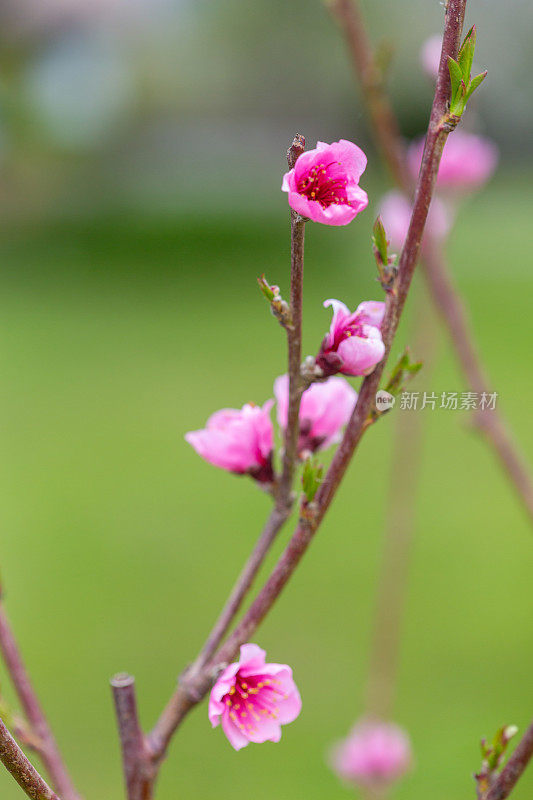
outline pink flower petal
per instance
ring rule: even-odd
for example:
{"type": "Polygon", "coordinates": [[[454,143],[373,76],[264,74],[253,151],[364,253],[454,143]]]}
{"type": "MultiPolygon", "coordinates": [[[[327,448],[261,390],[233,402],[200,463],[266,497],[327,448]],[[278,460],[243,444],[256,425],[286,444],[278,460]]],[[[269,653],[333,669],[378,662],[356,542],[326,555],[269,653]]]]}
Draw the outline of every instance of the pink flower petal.
{"type": "Polygon", "coordinates": [[[235,750],[239,750],[248,745],[249,739],[242,733],[229,716],[229,711],[225,709],[222,719],[222,728],[231,745],[233,746],[235,750]]]}
{"type": "Polygon", "coordinates": [[[341,371],[345,374],[356,376],[368,374],[383,357],[385,351],[385,347],[380,336],[371,336],[368,338],[364,338],[357,336],[352,336],[343,340],[340,344],[337,350],[343,362],[341,371]]]}
{"type": "Polygon", "coordinates": [[[245,669],[256,672],[264,667],[266,654],[264,650],[257,645],[252,643],[241,645],[240,652],[240,657],[239,662],[241,671],[245,669]]]}
{"type": "Polygon", "coordinates": [[[263,743],[267,741],[279,742],[281,738],[281,727],[280,722],[274,719],[266,718],[258,726],[247,733],[249,741],[256,743],[263,743]]]}
{"type": "Polygon", "coordinates": [[[385,314],[385,303],[380,301],[364,301],[357,306],[356,315],[361,318],[361,321],[376,328],[380,328],[385,314]]]}

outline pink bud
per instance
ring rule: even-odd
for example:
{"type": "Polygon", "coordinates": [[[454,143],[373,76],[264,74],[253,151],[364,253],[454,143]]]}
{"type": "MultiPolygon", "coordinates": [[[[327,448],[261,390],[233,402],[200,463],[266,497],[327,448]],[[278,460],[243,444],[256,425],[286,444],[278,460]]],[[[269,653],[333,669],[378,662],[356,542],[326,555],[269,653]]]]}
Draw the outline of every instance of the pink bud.
{"type": "Polygon", "coordinates": [[[267,741],[279,742],[281,735],[281,726],[295,720],[301,711],[301,698],[292,677],[292,671],[288,665],[265,662],[265,651],[254,644],[241,645],[239,661],[226,667],[214,685],[209,700],[209,718],[213,727],[222,724],[222,728],[231,745],[237,750],[247,746],[249,742],[261,743],[267,741]]]}
{"type": "Polygon", "coordinates": [[[274,400],[269,400],[261,407],[249,404],[244,405],[242,409],[224,409],[217,412],[209,418],[205,429],[190,432],[185,435],[186,441],[193,446],[199,455],[214,465],[238,474],[248,473],[260,482],[269,482],[273,480],[272,462],[273,440],[273,427],[270,418],[270,413],[274,400]]]}
{"type": "MultiPolygon", "coordinates": [[[[401,192],[394,190],[384,195],[379,206],[379,212],[384,225],[387,238],[390,242],[393,251],[400,252],[406,237],[412,213],[412,207],[410,202],[401,192]]],[[[425,231],[433,237],[438,239],[446,236],[451,226],[450,215],[442,201],[434,197],[431,204],[426,222],[425,231]]]]}
{"type": "Polygon", "coordinates": [[[395,724],[368,720],[357,723],[346,739],[337,744],[331,755],[331,766],[342,779],[358,785],[377,788],[399,779],[412,765],[412,755],[410,741],[406,732],[395,724]]]}
{"type": "Polygon", "coordinates": [[[355,312],[351,313],[343,302],[332,299],[324,302],[324,307],[333,306],[334,313],[329,332],[324,339],[316,361],[327,376],[339,372],[348,375],[357,376],[370,374],[383,357],[385,350],[380,329],[385,311],[385,303],[377,301],[369,301],[361,303],[355,312]]]}
{"type": "MultiPolygon", "coordinates": [[[[480,188],[492,175],[495,170],[498,160],[498,149],[492,141],[486,138],[460,130],[455,130],[448,138],[443,152],[438,174],[437,188],[470,191],[480,188]]],[[[408,149],[408,166],[413,178],[417,177],[421,162],[424,145],[424,140],[420,139],[411,143],[408,149]]]]}
{"type": "MultiPolygon", "coordinates": [[[[330,377],[327,381],[312,384],[302,395],[299,417],[300,427],[299,450],[300,454],[325,448],[339,440],[341,430],[348,421],[357,400],[357,393],[346,380],[340,377],[330,377]]],[[[277,405],[277,417],[280,427],[284,429],[287,423],[288,403],[288,376],[284,375],[277,378],[274,384],[274,389],[277,405]]]]}
{"type": "Polygon", "coordinates": [[[369,204],[367,194],[359,186],[359,180],[366,167],[367,157],[358,146],[349,141],[342,139],[331,144],[317,142],[316,149],[304,152],[297,160],[294,168],[283,176],[282,191],[288,192],[288,200],[291,208],[310,220],[329,225],[346,225],[369,204]]]}

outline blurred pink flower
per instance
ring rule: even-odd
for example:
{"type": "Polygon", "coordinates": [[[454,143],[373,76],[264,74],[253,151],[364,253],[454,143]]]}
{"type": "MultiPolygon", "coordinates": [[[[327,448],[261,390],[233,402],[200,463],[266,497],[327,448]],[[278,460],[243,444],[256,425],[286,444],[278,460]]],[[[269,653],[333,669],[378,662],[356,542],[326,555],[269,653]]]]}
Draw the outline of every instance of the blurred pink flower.
{"type": "Polygon", "coordinates": [[[206,460],[214,465],[238,474],[248,473],[260,482],[270,482],[273,478],[272,462],[273,440],[273,428],[269,413],[275,401],[269,400],[261,407],[250,404],[244,405],[242,409],[223,409],[213,414],[208,420],[205,429],[188,432],[185,436],[186,441],[206,460]]]}
{"type": "Polygon", "coordinates": [[[376,365],[383,357],[385,350],[381,335],[380,329],[385,311],[385,303],[376,301],[366,301],[360,304],[355,312],[351,313],[344,303],[333,299],[324,301],[324,307],[332,306],[334,311],[329,333],[324,338],[316,362],[328,376],[338,372],[354,376],[370,374],[376,365]]]}
{"type": "MultiPolygon", "coordinates": [[[[327,381],[312,384],[302,395],[299,417],[300,425],[299,450],[300,454],[325,448],[339,440],[341,429],[349,420],[357,399],[357,393],[346,380],[340,377],[330,377],[327,381]]],[[[288,376],[284,375],[277,378],[274,384],[274,389],[277,405],[277,419],[281,428],[285,428],[287,422],[288,404],[288,376]]]]}
{"type": "Polygon", "coordinates": [[[292,670],[285,664],[265,663],[265,651],[254,644],[243,644],[240,649],[240,658],[238,662],[229,665],[218,678],[211,692],[208,711],[211,724],[214,728],[221,723],[223,731],[231,744],[237,751],[251,742],[261,743],[267,741],[279,742],[281,735],[281,725],[289,723],[296,719],[301,709],[301,698],[292,677],[292,670]]]}
{"type": "Polygon", "coordinates": [[[409,769],[412,763],[412,755],[409,737],[403,729],[392,723],[364,721],[357,723],[346,739],[339,743],[332,751],[331,760],[332,767],[341,778],[358,785],[378,787],[397,780],[409,769]]]}
{"type": "Polygon", "coordinates": [[[68,0],[8,0],[4,0],[5,8],[1,10],[6,14],[8,21],[13,23],[17,28],[30,31],[90,22],[96,23],[108,20],[118,13],[125,17],[129,6],[131,14],[131,4],[124,0],[68,0]]]}
{"type": "Polygon", "coordinates": [[[437,34],[428,38],[424,43],[421,49],[420,56],[421,63],[429,77],[436,78],[438,72],[442,47],[442,35],[437,34]]]}
{"type": "MultiPolygon", "coordinates": [[[[470,191],[480,187],[492,176],[498,161],[498,150],[495,144],[489,139],[473,134],[458,130],[448,137],[443,153],[438,173],[437,188],[442,189],[448,188],[452,189],[470,191]]],[[[418,139],[411,143],[408,149],[408,167],[414,179],[418,176],[424,145],[424,139],[418,139]]]]}
{"type": "MultiPolygon", "coordinates": [[[[379,213],[382,219],[388,239],[393,250],[397,252],[401,251],[411,219],[412,207],[408,199],[400,191],[394,190],[384,195],[379,206],[379,213]]],[[[443,203],[439,198],[434,197],[431,203],[425,229],[433,237],[438,239],[446,236],[451,226],[450,214],[443,203]]]]}
{"type": "Polygon", "coordinates": [[[369,204],[367,194],[358,185],[360,178],[366,167],[367,157],[358,146],[346,140],[341,140],[330,145],[322,142],[317,142],[316,149],[304,152],[298,159],[294,168],[283,176],[282,190],[288,192],[288,201],[292,209],[313,221],[329,225],[346,225],[369,204]]]}

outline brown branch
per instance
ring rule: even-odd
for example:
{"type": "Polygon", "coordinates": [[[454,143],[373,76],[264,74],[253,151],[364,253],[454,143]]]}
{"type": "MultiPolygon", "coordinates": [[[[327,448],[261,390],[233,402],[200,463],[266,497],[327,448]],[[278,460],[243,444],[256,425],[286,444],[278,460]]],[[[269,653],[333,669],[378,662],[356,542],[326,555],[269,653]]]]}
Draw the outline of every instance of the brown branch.
{"type": "MultiPolygon", "coordinates": [[[[292,504],[291,496],[296,462],[299,432],[299,412],[302,393],[302,385],[300,373],[302,329],[302,313],[305,222],[300,215],[291,210],[290,216],[291,228],[290,324],[285,326],[287,331],[289,389],[287,424],[285,434],[282,472],[275,489],[275,505],[255,546],[201,651],[188,673],[191,679],[202,670],[215,652],[236,615],[278,533],[290,515],[292,504]]],[[[288,166],[292,169],[305,147],[305,138],[297,133],[287,153],[288,166]]]]}
{"type": "Polygon", "coordinates": [[[25,793],[33,800],[61,800],[47,784],[30,762],[11,735],[2,720],[0,718],[0,759],[5,767],[25,793]]]}
{"type": "Polygon", "coordinates": [[[236,628],[205,668],[192,680],[185,677],[171,698],[149,738],[150,745],[159,760],[163,757],[175,731],[186,714],[204,697],[221,667],[235,658],[240,646],[249,639],[276,601],[304,555],[338,488],[357,445],[368,426],[375,396],[403,309],[418,258],[421,240],[444,144],[451,127],[448,123],[447,106],[449,87],[446,57],[457,55],[465,10],[466,0],[449,0],[447,8],[440,69],[410,226],[400,259],[397,284],[387,298],[387,308],[383,325],[383,336],[387,354],[371,375],[364,379],[355,409],[326,476],[317,493],[315,501],[301,518],[295,532],[264,586],[236,628]]]}
{"type": "MultiPolygon", "coordinates": [[[[303,387],[300,370],[301,358],[304,252],[305,220],[291,208],[290,214],[291,232],[290,308],[292,322],[287,328],[289,390],[287,420],[284,442],[283,469],[278,495],[279,501],[283,507],[289,502],[297,456],[299,429],[299,411],[303,387]]],[[[297,133],[287,153],[288,169],[293,169],[299,156],[304,152],[305,139],[297,133]]]]}
{"type": "Polygon", "coordinates": [[[134,678],[126,673],[121,673],[114,676],[110,681],[113,695],[121,744],[124,775],[128,800],[151,800],[155,775],[153,764],[145,742],[138,718],[134,678]]]}
{"type": "Polygon", "coordinates": [[[383,158],[388,167],[393,178],[398,185],[412,189],[408,175],[399,125],[384,88],[382,75],[376,60],[359,5],[351,0],[326,0],[331,13],[338,23],[345,38],[349,54],[353,64],[355,74],[359,80],[364,97],[383,158]]]}
{"type": "MultiPolygon", "coordinates": [[[[409,197],[412,193],[412,184],[405,166],[407,161],[398,123],[386,92],[380,72],[376,64],[372,46],[359,5],[358,0],[329,0],[330,11],[339,24],[345,38],[356,77],[360,84],[382,155],[396,183],[409,197]]],[[[430,295],[447,329],[464,375],[472,391],[480,393],[490,393],[468,323],[462,300],[454,285],[447,265],[438,246],[427,237],[424,242],[422,268],[428,284],[430,295]]],[[[508,431],[500,414],[494,409],[486,409],[476,415],[475,420],[499,458],[504,469],[533,521],[533,483],[528,466],[508,431]]]]}
{"type": "Polygon", "coordinates": [[[495,780],[486,794],[483,800],[504,800],[508,797],[526,768],[533,755],[533,722],[532,722],[504,768],[500,774],[495,780]]]}
{"type": "Polygon", "coordinates": [[[2,590],[0,586],[0,648],[3,658],[33,735],[33,747],[37,750],[52,783],[64,800],[79,800],[79,796],[73,786],[53,735],[32,685],[13,634],[3,606],[2,590]]]}
{"type": "Polygon", "coordinates": [[[276,503],[252,552],[232,590],[230,595],[223,609],[194,664],[190,669],[191,676],[203,669],[218,647],[229,627],[239,610],[246,595],[250,589],[257,574],[278,533],[290,515],[291,508],[289,502],[282,506],[276,503]]]}
{"type": "MultiPolygon", "coordinates": [[[[366,714],[381,719],[389,719],[392,714],[399,659],[402,627],[408,584],[408,579],[415,526],[416,500],[420,479],[424,422],[424,414],[406,412],[402,414],[396,414],[391,473],[380,568],[376,594],[376,601],[366,685],[366,714]]],[[[424,364],[423,379],[428,381],[428,370],[431,366],[433,353],[435,348],[428,308],[420,302],[422,298],[416,297],[414,354],[424,364]]]]}
{"type": "MultiPolygon", "coordinates": [[[[423,255],[424,274],[437,309],[441,316],[454,346],[457,357],[471,389],[475,392],[488,395],[491,391],[476,351],[463,304],[444,262],[440,250],[430,238],[424,242],[423,255]]],[[[528,466],[508,431],[502,418],[496,409],[487,408],[476,411],[474,419],[477,426],[483,433],[497,454],[507,476],[514,487],[530,518],[533,522],[533,484],[528,466]]]]}
{"type": "MultiPolygon", "coordinates": [[[[282,473],[275,485],[275,505],[257,542],[223,609],[196,660],[186,672],[181,685],[192,687],[214,673],[209,663],[236,615],[278,533],[290,515],[292,504],[292,489],[295,468],[298,456],[299,412],[303,386],[300,372],[301,354],[304,247],[305,220],[291,209],[290,324],[286,324],[288,349],[288,369],[289,387],[287,423],[285,433],[282,473]]],[[[151,753],[153,766],[151,781],[152,785],[175,727],[172,697],[153,730],[145,739],[139,757],[142,763],[147,750],[151,753]]],[[[300,135],[296,135],[287,153],[288,166],[292,169],[305,147],[305,139],[300,135]]],[[[129,800],[138,800],[132,794],[129,800]]],[[[198,695],[191,689],[194,698],[198,695]]]]}

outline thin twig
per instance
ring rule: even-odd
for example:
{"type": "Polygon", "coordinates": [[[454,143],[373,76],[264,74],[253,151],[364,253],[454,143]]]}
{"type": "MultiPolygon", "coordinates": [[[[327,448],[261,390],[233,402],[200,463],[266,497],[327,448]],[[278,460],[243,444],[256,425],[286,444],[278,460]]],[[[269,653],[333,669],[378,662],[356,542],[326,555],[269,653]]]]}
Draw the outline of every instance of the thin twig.
{"type": "Polygon", "coordinates": [[[500,774],[496,779],[486,794],[483,800],[504,800],[508,797],[533,756],[533,721],[530,725],[500,774]]]}
{"type": "Polygon", "coordinates": [[[64,800],[79,800],[79,796],[72,783],[54,737],[29,678],[3,606],[2,590],[0,586],[0,648],[3,658],[26,717],[31,728],[35,747],[38,751],[40,757],[54,787],[64,800]]]}
{"type": "Polygon", "coordinates": [[[26,794],[33,800],[61,800],[58,796],[48,785],[27,758],[9,732],[2,720],[0,718],[0,759],[5,767],[26,794]]]}
{"type": "MultiPolygon", "coordinates": [[[[383,158],[397,184],[409,197],[412,193],[412,183],[405,166],[407,161],[398,123],[387,94],[381,74],[376,64],[372,46],[359,5],[358,0],[329,0],[328,5],[332,14],[339,24],[345,38],[356,77],[360,84],[383,158]]],[[[446,327],[465,377],[472,391],[482,394],[489,394],[490,390],[474,343],[461,297],[455,286],[439,246],[426,235],[422,255],[422,268],[427,281],[431,297],[446,327]]],[[[509,433],[501,416],[496,409],[486,409],[475,414],[475,422],[482,431],[498,456],[504,469],[533,521],[533,482],[529,467],[509,433]]]]}
{"type": "Polygon", "coordinates": [[[155,777],[155,773],[150,755],[146,746],[144,736],[139,723],[135,691],[135,681],[132,675],[121,673],[114,676],[110,681],[113,695],[121,744],[124,775],[128,800],[151,800],[155,777]]]}
{"type": "Polygon", "coordinates": [[[207,693],[219,669],[226,663],[234,659],[240,646],[249,639],[275,602],[295,570],[308,547],[336,492],[357,445],[369,425],[369,416],[374,404],[375,396],[406,299],[418,258],[421,240],[442,152],[450,127],[447,123],[447,106],[449,87],[447,56],[457,57],[465,10],[466,0],[448,0],[439,76],[428,130],[427,141],[419,177],[410,226],[400,259],[397,285],[387,298],[387,308],[383,325],[383,336],[387,354],[371,375],[364,379],[356,406],[327,474],[317,493],[312,509],[300,521],[290,541],[278,561],[266,583],[236,628],[203,671],[192,681],[184,681],[177,688],[163,712],[150,736],[150,745],[161,759],[175,731],[184,717],[207,693]]]}

